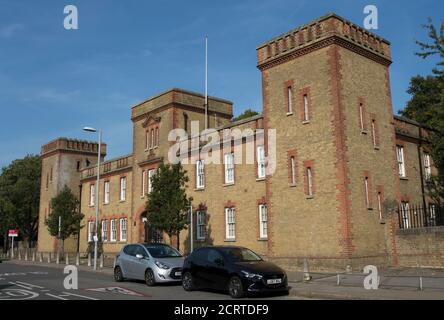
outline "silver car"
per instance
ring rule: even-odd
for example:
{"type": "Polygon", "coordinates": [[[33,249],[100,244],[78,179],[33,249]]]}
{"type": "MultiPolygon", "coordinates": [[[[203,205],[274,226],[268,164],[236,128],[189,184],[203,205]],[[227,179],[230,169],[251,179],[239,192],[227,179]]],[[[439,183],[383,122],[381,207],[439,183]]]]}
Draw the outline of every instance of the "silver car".
{"type": "Polygon", "coordinates": [[[144,280],[148,286],[153,286],[158,283],[173,282],[181,282],[182,270],[184,259],[178,251],[169,245],[161,244],[130,244],[124,246],[118,256],[114,270],[114,275],[115,281],[120,282],[126,279],[131,279],[144,280]]]}

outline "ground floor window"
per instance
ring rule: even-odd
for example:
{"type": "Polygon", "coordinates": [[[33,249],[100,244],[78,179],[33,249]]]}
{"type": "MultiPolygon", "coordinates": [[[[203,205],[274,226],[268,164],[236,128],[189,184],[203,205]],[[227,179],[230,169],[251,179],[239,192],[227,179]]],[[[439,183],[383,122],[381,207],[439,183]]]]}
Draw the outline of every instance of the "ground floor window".
{"type": "Polygon", "coordinates": [[[200,240],[204,240],[205,238],[205,230],[206,222],[205,224],[206,217],[206,213],[203,211],[198,211],[197,214],[197,239],[200,240]]]}
{"type": "Polygon", "coordinates": [[[92,242],[93,241],[94,229],[94,223],[95,222],[92,221],[88,222],[88,242],[92,242]]]}
{"type": "Polygon", "coordinates": [[[110,241],[111,241],[115,242],[117,239],[117,228],[116,223],[118,222],[114,219],[110,221],[110,230],[111,228],[110,241]]]}
{"type": "Polygon", "coordinates": [[[108,239],[108,225],[107,220],[102,220],[101,227],[101,237],[103,242],[106,242],[108,239]]]}
{"type": "Polygon", "coordinates": [[[126,241],[127,239],[127,219],[125,218],[121,219],[120,220],[120,241],[126,241]]]}
{"type": "Polygon", "coordinates": [[[267,237],[267,207],[265,204],[261,204],[260,206],[259,204],[259,216],[260,238],[262,239],[266,239],[267,237]]]}
{"type": "Polygon", "coordinates": [[[235,239],[235,209],[233,208],[226,208],[225,211],[226,232],[226,239],[235,239]]]}

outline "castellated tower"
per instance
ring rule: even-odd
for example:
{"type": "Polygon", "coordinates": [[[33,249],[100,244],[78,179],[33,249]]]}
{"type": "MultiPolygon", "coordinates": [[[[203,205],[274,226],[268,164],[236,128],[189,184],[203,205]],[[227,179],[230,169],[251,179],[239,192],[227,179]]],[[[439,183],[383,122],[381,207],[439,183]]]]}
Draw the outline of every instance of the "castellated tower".
{"type": "MultiPolygon", "coordinates": [[[[39,214],[39,229],[38,252],[55,252],[57,248],[57,239],[49,235],[45,221],[50,211],[50,201],[54,197],[67,185],[75,195],[79,196],[81,191],[80,186],[81,169],[97,164],[98,143],[94,142],[64,138],[58,138],[42,146],[41,153],[42,168],[40,205],[39,214]]],[[[65,241],[65,250],[71,252],[75,252],[77,248],[77,238],[73,237],[65,241]]],[[[106,145],[102,143],[101,153],[103,159],[106,154],[106,145]]]]}
{"type": "Polygon", "coordinates": [[[268,253],[273,259],[286,265],[295,264],[294,258],[309,258],[320,267],[343,267],[350,265],[357,267],[370,263],[383,265],[388,262],[390,249],[384,237],[386,217],[380,212],[385,201],[398,199],[399,181],[396,177],[395,138],[389,78],[389,66],[391,62],[389,42],[334,14],[330,14],[306,25],[290,31],[257,47],[258,67],[262,74],[264,126],[266,130],[277,129],[277,170],[266,181],[266,197],[268,205],[269,239],[268,253]]]}

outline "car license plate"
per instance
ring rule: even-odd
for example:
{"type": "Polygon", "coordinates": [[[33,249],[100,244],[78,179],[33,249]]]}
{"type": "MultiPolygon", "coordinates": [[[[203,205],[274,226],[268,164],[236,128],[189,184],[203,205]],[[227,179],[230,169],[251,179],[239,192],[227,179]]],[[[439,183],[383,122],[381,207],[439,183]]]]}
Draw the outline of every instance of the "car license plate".
{"type": "Polygon", "coordinates": [[[181,276],[182,273],[179,271],[180,272],[175,272],[175,276],[181,276]]]}
{"type": "Polygon", "coordinates": [[[282,279],[268,279],[267,282],[267,284],[280,284],[282,281],[282,279]]]}

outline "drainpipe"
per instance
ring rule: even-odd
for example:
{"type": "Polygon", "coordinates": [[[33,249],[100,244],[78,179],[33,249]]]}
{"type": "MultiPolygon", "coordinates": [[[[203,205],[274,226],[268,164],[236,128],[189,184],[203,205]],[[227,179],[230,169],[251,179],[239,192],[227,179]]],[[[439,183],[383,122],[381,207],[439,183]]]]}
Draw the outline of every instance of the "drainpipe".
{"type": "MultiPolygon", "coordinates": [[[[81,252],[80,251],[80,229],[81,221],[78,226],[78,231],[77,248],[77,253],[81,252]]],[[[82,186],[80,183],[79,188],[79,213],[81,213],[81,207],[82,191],[82,186]]]]}

